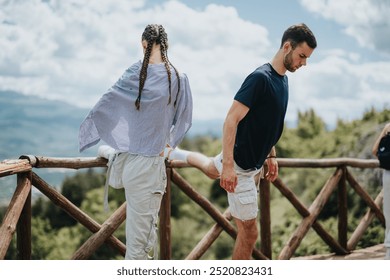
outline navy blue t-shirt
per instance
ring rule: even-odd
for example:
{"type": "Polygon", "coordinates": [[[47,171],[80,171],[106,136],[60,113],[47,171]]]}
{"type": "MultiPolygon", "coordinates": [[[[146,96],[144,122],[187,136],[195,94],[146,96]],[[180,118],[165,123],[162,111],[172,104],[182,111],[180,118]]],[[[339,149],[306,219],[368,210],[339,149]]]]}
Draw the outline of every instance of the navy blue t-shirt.
{"type": "Polygon", "coordinates": [[[234,160],[243,169],[261,168],[265,160],[271,149],[277,142],[280,138],[283,130],[284,122],[288,101],[288,79],[286,75],[282,76],[277,73],[269,63],[259,67],[246,78],[241,87],[233,99],[243,104],[249,108],[247,115],[239,122],[237,130],[234,148],[234,160]]]}

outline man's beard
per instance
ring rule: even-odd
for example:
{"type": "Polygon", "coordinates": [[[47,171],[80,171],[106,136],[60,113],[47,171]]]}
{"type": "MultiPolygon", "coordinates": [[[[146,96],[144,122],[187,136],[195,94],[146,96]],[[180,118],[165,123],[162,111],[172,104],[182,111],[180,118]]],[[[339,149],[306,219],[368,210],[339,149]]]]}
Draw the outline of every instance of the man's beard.
{"type": "Polygon", "coordinates": [[[294,68],[292,64],[293,64],[292,57],[292,49],[284,58],[283,62],[284,66],[287,70],[291,72],[295,72],[297,69],[298,68],[294,68]]]}

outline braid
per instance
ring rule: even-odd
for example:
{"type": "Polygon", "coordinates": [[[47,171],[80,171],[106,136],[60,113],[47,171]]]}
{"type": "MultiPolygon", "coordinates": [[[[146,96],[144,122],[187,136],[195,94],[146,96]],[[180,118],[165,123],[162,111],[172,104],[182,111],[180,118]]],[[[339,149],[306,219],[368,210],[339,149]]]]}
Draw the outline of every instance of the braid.
{"type": "Polygon", "coordinates": [[[156,25],[147,25],[142,35],[142,40],[146,40],[147,44],[140,74],[139,87],[139,91],[138,96],[135,102],[136,109],[139,110],[140,108],[140,104],[142,91],[144,87],[145,81],[147,77],[147,70],[153,45],[157,40],[159,36],[159,34],[158,29],[156,25]]]}
{"type": "Polygon", "coordinates": [[[164,63],[167,73],[169,85],[169,97],[168,104],[172,103],[171,102],[171,72],[169,62],[167,58],[167,37],[162,26],[163,25],[159,25],[160,37],[160,42],[161,40],[160,46],[160,50],[162,59],[164,63]]]}
{"type": "Polygon", "coordinates": [[[178,70],[174,67],[172,63],[169,62],[172,67],[174,68],[178,83],[178,89],[176,97],[174,104],[174,106],[176,106],[178,98],[178,97],[180,90],[180,79],[178,70]]]}
{"type": "Polygon", "coordinates": [[[139,91],[138,96],[135,102],[136,109],[139,110],[140,108],[140,103],[142,91],[144,86],[147,75],[147,70],[151,52],[152,46],[153,45],[148,43],[145,53],[142,66],[140,73],[139,87],[139,91]]]}
{"type": "Polygon", "coordinates": [[[178,90],[174,104],[174,106],[176,106],[177,100],[180,90],[180,79],[179,74],[177,70],[170,61],[169,61],[167,52],[168,48],[168,40],[167,35],[162,25],[159,25],[160,41],[160,49],[163,62],[164,60],[165,67],[167,71],[169,86],[169,99],[168,104],[172,103],[171,102],[171,74],[170,65],[175,70],[176,78],[177,76],[178,86],[178,90]]]}

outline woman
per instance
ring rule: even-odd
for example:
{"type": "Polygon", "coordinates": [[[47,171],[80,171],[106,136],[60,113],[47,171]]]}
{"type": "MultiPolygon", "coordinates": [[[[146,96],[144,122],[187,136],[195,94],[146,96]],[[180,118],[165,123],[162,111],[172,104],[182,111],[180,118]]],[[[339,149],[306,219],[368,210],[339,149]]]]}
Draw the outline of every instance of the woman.
{"type": "MultiPolygon", "coordinates": [[[[385,218],[386,227],[385,228],[385,237],[384,244],[386,248],[386,254],[385,259],[386,259],[390,260],[390,170],[383,169],[383,210],[385,218]]],[[[386,124],[382,131],[376,140],[372,149],[372,151],[373,155],[377,157],[379,144],[381,140],[385,135],[390,133],[390,123],[389,123],[387,124],[386,124]]]]}
{"type": "Polygon", "coordinates": [[[126,259],[147,259],[151,251],[155,248],[157,240],[157,220],[161,201],[166,185],[164,148],[168,145],[174,147],[179,144],[190,127],[192,122],[192,96],[187,76],[179,73],[169,60],[167,55],[168,45],[167,35],[162,25],[152,24],[145,27],[141,41],[144,53],[144,58],[127,69],[120,79],[103,96],[90,112],[81,125],[79,134],[80,152],[98,143],[101,139],[115,150],[115,155],[111,155],[106,146],[99,148],[99,154],[109,158],[109,172],[113,178],[106,178],[113,187],[124,187],[127,205],[126,211],[126,259]]]}

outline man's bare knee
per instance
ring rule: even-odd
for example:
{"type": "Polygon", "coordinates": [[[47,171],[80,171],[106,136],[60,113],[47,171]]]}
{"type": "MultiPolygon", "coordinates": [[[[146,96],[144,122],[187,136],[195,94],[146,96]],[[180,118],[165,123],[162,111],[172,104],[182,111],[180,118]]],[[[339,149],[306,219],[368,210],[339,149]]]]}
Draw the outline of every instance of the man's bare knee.
{"type": "Polygon", "coordinates": [[[248,241],[252,243],[256,242],[258,235],[258,231],[256,221],[256,219],[255,219],[244,221],[237,219],[235,219],[236,223],[238,227],[239,234],[243,234],[248,241]]]}

